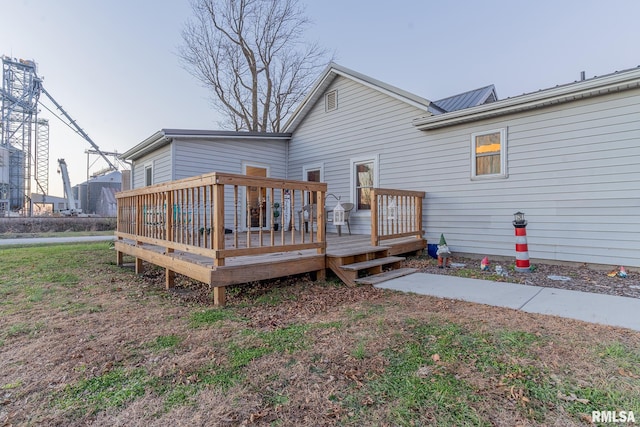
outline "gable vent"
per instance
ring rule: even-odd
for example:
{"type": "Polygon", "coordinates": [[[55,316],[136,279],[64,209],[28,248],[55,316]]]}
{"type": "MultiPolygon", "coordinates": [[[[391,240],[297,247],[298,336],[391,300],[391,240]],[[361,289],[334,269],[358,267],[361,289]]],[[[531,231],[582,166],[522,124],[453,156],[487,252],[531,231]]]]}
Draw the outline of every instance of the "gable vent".
{"type": "Polygon", "coordinates": [[[337,109],[337,91],[334,90],[325,94],[325,111],[329,112],[337,109]]]}

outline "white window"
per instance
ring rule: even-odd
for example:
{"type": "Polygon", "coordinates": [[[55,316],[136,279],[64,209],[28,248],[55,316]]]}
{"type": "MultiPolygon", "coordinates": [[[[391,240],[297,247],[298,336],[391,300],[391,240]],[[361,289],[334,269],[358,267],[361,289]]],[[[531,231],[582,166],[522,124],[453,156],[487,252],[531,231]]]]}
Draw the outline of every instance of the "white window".
{"type": "Polygon", "coordinates": [[[371,192],[378,184],[378,155],[367,158],[351,159],[351,177],[352,199],[355,205],[356,211],[371,211],[371,192]]]}
{"type": "Polygon", "coordinates": [[[338,106],[337,97],[337,92],[338,91],[334,90],[325,94],[325,111],[327,112],[336,110],[338,106]]]}
{"type": "Polygon", "coordinates": [[[145,168],[145,186],[149,186],[153,184],[153,169],[152,165],[146,165],[145,168]]]}
{"type": "Polygon", "coordinates": [[[471,168],[471,179],[497,178],[505,178],[508,176],[506,159],[507,155],[507,135],[506,128],[482,132],[474,133],[471,137],[471,157],[472,161],[471,168]]]}

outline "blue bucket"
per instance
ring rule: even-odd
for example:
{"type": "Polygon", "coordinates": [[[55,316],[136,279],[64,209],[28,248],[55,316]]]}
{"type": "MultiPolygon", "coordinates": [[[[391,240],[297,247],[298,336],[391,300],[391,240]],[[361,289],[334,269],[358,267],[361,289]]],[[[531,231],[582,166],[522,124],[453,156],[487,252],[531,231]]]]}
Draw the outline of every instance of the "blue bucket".
{"type": "Polygon", "coordinates": [[[437,259],[437,253],[438,245],[436,244],[427,244],[427,249],[429,256],[430,256],[435,259],[437,259]]]}

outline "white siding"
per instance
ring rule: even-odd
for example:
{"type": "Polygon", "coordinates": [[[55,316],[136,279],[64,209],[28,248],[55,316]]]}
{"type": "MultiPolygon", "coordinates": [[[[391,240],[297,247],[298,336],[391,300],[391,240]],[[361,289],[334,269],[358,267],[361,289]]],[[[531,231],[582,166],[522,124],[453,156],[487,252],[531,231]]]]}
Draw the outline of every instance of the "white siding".
{"type": "MultiPolygon", "coordinates": [[[[435,244],[443,232],[452,251],[488,255],[515,256],[513,213],[520,210],[526,213],[529,253],[532,258],[640,267],[640,90],[634,90],[611,94],[532,111],[429,131],[417,131],[411,121],[424,112],[346,78],[337,78],[327,90],[338,90],[338,110],[325,112],[322,98],[295,131],[290,148],[289,179],[301,179],[304,164],[324,163],[324,175],[330,192],[342,196],[342,201],[349,201],[350,183],[349,159],[371,154],[380,156],[380,187],[422,190],[427,192],[424,215],[427,240],[435,244]],[[471,160],[470,139],[471,133],[507,127],[508,178],[472,181],[470,177],[471,160]]],[[[352,231],[369,234],[369,217],[356,217],[352,220],[352,231]]]]}

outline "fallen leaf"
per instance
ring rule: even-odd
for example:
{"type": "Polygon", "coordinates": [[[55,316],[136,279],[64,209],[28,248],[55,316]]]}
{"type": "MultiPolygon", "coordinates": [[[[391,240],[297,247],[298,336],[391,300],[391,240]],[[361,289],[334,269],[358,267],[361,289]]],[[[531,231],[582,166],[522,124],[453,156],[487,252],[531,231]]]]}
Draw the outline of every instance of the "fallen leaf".
{"type": "Polygon", "coordinates": [[[440,360],[440,356],[437,354],[435,354],[431,356],[432,360],[435,362],[441,361],[440,360]]]}
{"type": "Polygon", "coordinates": [[[624,376],[636,379],[640,378],[640,376],[637,375],[631,372],[628,372],[623,369],[624,368],[619,368],[618,371],[621,376],[624,376]]]}

